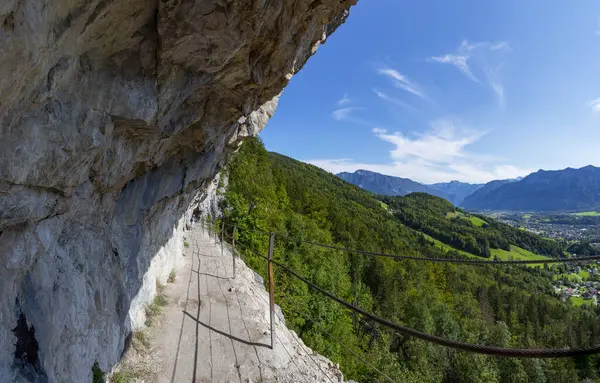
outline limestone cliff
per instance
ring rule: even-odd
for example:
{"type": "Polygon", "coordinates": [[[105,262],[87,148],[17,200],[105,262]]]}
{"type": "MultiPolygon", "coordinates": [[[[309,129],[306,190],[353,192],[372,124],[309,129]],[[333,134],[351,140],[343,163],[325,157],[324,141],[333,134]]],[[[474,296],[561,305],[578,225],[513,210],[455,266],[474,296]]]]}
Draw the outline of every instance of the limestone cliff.
{"type": "Polygon", "coordinates": [[[5,0],[0,3],[0,234],[0,381],[86,382],[91,380],[91,368],[95,361],[106,372],[118,361],[132,329],[144,322],[143,306],[155,295],[155,279],[165,279],[181,253],[181,232],[194,207],[202,199],[203,191],[245,136],[258,134],[276,108],[278,96],[293,74],[299,70],[321,42],[344,21],[354,0],[163,0],[5,0]]]}

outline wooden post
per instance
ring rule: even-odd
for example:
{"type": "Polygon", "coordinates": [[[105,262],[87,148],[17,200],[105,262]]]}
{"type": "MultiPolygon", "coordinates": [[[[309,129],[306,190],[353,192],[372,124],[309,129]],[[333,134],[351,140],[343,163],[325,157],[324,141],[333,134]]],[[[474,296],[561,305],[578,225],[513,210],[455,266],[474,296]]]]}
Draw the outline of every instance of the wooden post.
{"type": "Polygon", "coordinates": [[[217,230],[216,225],[216,218],[213,218],[212,222],[211,220],[211,230],[213,233],[215,246],[218,242],[217,237],[218,239],[218,233],[215,231],[217,230]]]}
{"type": "Polygon", "coordinates": [[[221,242],[221,254],[223,257],[223,243],[225,238],[224,237],[224,221],[222,221],[221,228],[221,236],[220,234],[221,239],[220,244],[221,242]]]}
{"type": "Polygon", "coordinates": [[[234,224],[232,238],[232,249],[233,269],[233,279],[235,279],[236,275],[236,258],[235,243],[235,239],[237,228],[237,224],[234,224]]]}
{"type": "Polygon", "coordinates": [[[268,268],[269,290],[270,316],[271,338],[271,349],[274,349],[274,316],[275,312],[274,293],[274,287],[273,268],[272,264],[273,250],[274,240],[275,234],[271,232],[269,240],[268,263],[268,268]]]}

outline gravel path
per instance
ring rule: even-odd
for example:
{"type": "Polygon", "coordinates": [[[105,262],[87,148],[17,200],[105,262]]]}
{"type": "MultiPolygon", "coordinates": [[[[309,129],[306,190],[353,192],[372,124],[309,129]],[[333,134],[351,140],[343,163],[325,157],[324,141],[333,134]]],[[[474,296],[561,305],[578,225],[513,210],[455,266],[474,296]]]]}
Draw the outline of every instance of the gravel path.
{"type": "Polygon", "coordinates": [[[186,241],[190,244],[185,249],[186,265],[178,271],[176,281],[167,287],[166,292],[169,304],[165,307],[163,317],[150,334],[157,374],[155,381],[159,383],[187,382],[342,382],[341,373],[329,360],[312,352],[280,319],[276,318],[274,350],[270,348],[269,314],[268,295],[256,274],[238,258],[236,279],[232,278],[232,256],[227,247],[221,255],[221,247],[199,226],[186,234],[186,241]]]}

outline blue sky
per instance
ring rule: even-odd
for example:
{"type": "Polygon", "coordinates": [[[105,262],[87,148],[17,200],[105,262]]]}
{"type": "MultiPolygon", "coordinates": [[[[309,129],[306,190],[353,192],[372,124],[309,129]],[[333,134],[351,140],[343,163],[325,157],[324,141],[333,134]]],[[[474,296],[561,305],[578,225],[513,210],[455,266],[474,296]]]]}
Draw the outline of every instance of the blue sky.
{"type": "Polygon", "coordinates": [[[351,11],[349,19],[327,41],[292,80],[281,96],[278,109],[261,135],[268,149],[311,163],[333,172],[367,169],[428,183],[449,181],[482,182],[525,175],[538,169],[558,169],[600,164],[600,2],[588,0],[572,1],[435,1],[361,0],[351,11]]]}

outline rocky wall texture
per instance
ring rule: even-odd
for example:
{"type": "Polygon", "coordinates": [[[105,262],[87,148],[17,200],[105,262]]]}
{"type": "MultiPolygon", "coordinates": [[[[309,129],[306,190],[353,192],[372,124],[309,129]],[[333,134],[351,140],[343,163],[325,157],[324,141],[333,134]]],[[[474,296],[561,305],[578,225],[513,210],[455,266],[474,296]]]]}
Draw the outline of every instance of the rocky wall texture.
{"type": "Polygon", "coordinates": [[[133,329],[143,323],[143,306],[153,298],[156,279],[164,279],[179,260],[186,219],[231,153],[245,137],[259,133],[274,112],[280,92],[326,37],[344,21],[354,0],[2,0],[0,10],[0,382],[89,382],[94,361],[106,372],[117,362],[133,329]]]}

